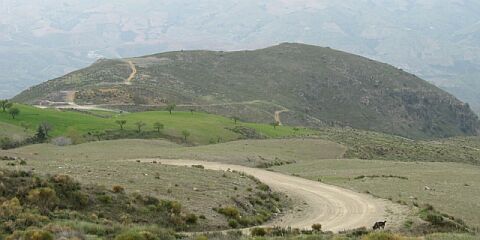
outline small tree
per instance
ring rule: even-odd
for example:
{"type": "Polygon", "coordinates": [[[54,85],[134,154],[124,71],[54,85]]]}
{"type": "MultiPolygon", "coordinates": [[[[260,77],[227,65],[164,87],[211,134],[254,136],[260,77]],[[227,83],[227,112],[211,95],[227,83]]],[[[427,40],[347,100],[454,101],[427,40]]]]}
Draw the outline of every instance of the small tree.
{"type": "Polygon", "coordinates": [[[182,134],[184,138],[184,141],[187,142],[187,138],[190,136],[190,132],[188,130],[184,130],[183,129],[182,134]]]}
{"type": "Polygon", "coordinates": [[[153,125],[155,129],[156,129],[159,134],[161,130],[164,129],[164,124],[163,124],[159,122],[155,122],[153,125]]]}
{"type": "Polygon", "coordinates": [[[172,111],[176,108],[176,104],[172,103],[168,105],[166,109],[167,109],[167,112],[168,110],[171,115],[172,113],[172,111]]]}
{"type": "Polygon", "coordinates": [[[43,127],[40,125],[39,124],[37,131],[36,136],[35,134],[36,139],[40,142],[44,142],[46,140],[47,136],[45,132],[43,127]]]}
{"type": "Polygon", "coordinates": [[[20,110],[19,109],[15,107],[10,107],[12,108],[9,108],[8,112],[12,117],[12,119],[15,119],[16,116],[20,114],[20,110]]]}
{"type": "Polygon", "coordinates": [[[274,127],[275,130],[276,128],[276,127],[280,126],[280,122],[278,121],[276,121],[270,124],[274,127]]]}
{"type": "Polygon", "coordinates": [[[241,119],[239,117],[235,116],[233,116],[232,119],[234,122],[234,124],[237,124],[237,120],[238,121],[241,119]]]}
{"type": "Polygon", "coordinates": [[[14,105],[8,100],[0,100],[0,107],[2,108],[3,112],[6,112],[6,109],[8,109],[12,107],[14,105]]]}
{"type": "Polygon", "coordinates": [[[138,122],[137,122],[134,124],[138,127],[137,128],[138,133],[140,133],[142,128],[146,125],[144,122],[140,121],[138,122]]]}
{"type": "Polygon", "coordinates": [[[119,125],[121,130],[124,130],[124,125],[128,122],[125,120],[117,120],[114,122],[119,125]]]}
{"type": "Polygon", "coordinates": [[[46,137],[50,136],[49,135],[49,132],[53,129],[52,125],[47,122],[42,122],[39,127],[43,128],[43,131],[46,137]]]}

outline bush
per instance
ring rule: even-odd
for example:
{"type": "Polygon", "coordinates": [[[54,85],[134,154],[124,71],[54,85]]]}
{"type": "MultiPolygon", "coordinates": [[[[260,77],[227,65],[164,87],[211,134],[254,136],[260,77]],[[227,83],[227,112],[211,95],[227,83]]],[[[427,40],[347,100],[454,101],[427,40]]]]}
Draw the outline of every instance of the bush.
{"type": "Polygon", "coordinates": [[[30,202],[38,207],[43,213],[47,213],[48,211],[53,209],[56,205],[58,201],[55,190],[54,190],[50,188],[38,188],[36,189],[32,189],[28,194],[27,198],[30,202]]]}
{"type": "Polygon", "coordinates": [[[320,224],[313,224],[311,227],[313,231],[315,231],[320,232],[322,228],[322,225],[320,224]]]}
{"type": "Polygon", "coordinates": [[[187,214],[185,218],[186,223],[189,224],[196,224],[198,220],[198,218],[195,214],[189,213],[191,214],[187,214]]]}
{"type": "Polygon", "coordinates": [[[25,232],[23,240],[52,240],[54,239],[53,235],[49,232],[41,230],[30,230],[26,232],[25,232]]]}
{"type": "Polygon", "coordinates": [[[74,180],[74,179],[67,175],[57,174],[59,175],[56,175],[51,178],[52,182],[54,182],[55,188],[57,190],[59,194],[67,194],[74,191],[80,190],[80,184],[74,180]]]}
{"type": "Polygon", "coordinates": [[[19,200],[16,197],[9,200],[3,202],[0,206],[0,218],[10,218],[17,215],[22,211],[22,207],[19,200]]]}
{"type": "Polygon", "coordinates": [[[239,212],[237,208],[233,206],[227,206],[229,207],[221,208],[217,211],[227,217],[232,218],[238,218],[239,216],[239,212]]]}
{"type": "Polygon", "coordinates": [[[124,192],[124,188],[122,186],[116,185],[112,187],[112,191],[115,193],[122,193],[124,192]]]}
{"type": "Polygon", "coordinates": [[[253,236],[257,236],[262,237],[266,235],[267,233],[265,229],[263,228],[255,228],[251,229],[251,235],[253,236]]]}
{"type": "Polygon", "coordinates": [[[228,221],[228,225],[232,228],[236,228],[238,227],[238,223],[235,219],[231,219],[228,221]]]}
{"type": "Polygon", "coordinates": [[[425,220],[429,222],[433,225],[441,225],[444,221],[443,217],[441,215],[434,213],[427,213],[425,220]]]}

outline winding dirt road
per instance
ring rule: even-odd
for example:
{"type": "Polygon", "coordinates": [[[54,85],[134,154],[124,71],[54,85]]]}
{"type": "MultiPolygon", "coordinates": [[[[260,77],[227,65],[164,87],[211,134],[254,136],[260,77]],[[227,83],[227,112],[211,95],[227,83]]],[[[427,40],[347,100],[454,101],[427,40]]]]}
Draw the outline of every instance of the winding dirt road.
{"type": "Polygon", "coordinates": [[[398,225],[403,220],[407,210],[400,206],[385,200],[375,198],[369,195],[359,193],[338,187],[325,184],[301,178],[255,168],[211,162],[191,160],[142,159],[141,161],[147,162],[155,160],[163,164],[180,166],[203,165],[206,169],[215,170],[233,170],[242,172],[254,176],[264,183],[270,186],[273,190],[285,193],[297,203],[304,210],[288,212],[265,226],[272,226],[291,227],[303,229],[309,229],[314,224],[318,223],[322,224],[322,229],[335,232],[352,229],[360,227],[371,227],[376,221],[387,220],[387,226],[392,225],[398,225]]]}
{"type": "Polygon", "coordinates": [[[274,116],[275,122],[279,123],[277,124],[281,126],[282,124],[280,115],[282,114],[280,113],[289,112],[289,110],[287,109],[283,109],[285,110],[275,111],[274,116]]]}
{"type": "Polygon", "coordinates": [[[130,60],[126,62],[129,64],[129,65],[132,71],[129,77],[125,80],[124,84],[129,85],[133,84],[132,83],[132,81],[135,77],[137,73],[137,70],[135,64],[131,61],[130,60]]]}

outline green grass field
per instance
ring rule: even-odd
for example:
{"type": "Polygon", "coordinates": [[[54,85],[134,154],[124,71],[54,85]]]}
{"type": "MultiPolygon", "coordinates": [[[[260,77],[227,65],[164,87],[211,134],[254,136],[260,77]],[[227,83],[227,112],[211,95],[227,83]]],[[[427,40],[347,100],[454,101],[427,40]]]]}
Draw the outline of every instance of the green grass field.
{"type": "Polygon", "coordinates": [[[270,138],[294,136],[300,136],[314,134],[314,131],[303,128],[296,131],[291,127],[280,126],[275,129],[271,125],[251,123],[239,123],[235,125],[231,119],[215,115],[197,112],[192,113],[188,112],[174,112],[171,115],[167,112],[158,111],[154,112],[147,112],[116,114],[104,114],[101,117],[85,113],[70,111],[63,111],[55,109],[41,109],[25,105],[16,105],[21,111],[20,115],[13,119],[6,113],[0,113],[0,122],[16,125],[28,124],[33,132],[41,122],[48,122],[54,127],[51,136],[60,136],[73,129],[83,134],[91,132],[110,130],[118,130],[119,126],[114,122],[120,119],[128,121],[125,127],[128,130],[137,130],[135,123],[141,121],[146,124],[142,131],[154,131],[153,123],[158,122],[162,123],[165,127],[162,133],[175,137],[182,138],[182,131],[186,130],[192,134],[188,138],[188,142],[194,144],[207,144],[212,141],[220,141],[224,142],[243,138],[240,134],[227,129],[237,126],[244,126],[254,129],[260,134],[270,138]]]}

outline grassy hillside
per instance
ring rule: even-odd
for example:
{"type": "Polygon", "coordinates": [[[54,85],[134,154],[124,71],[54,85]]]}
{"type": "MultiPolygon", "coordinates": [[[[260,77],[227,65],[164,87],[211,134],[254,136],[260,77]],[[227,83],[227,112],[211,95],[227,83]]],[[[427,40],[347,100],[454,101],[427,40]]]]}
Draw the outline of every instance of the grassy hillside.
{"type": "Polygon", "coordinates": [[[236,124],[231,119],[215,115],[197,112],[174,112],[170,115],[169,112],[144,112],[103,115],[97,112],[91,113],[86,113],[71,111],[64,111],[53,109],[41,109],[26,105],[16,105],[20,110],[20,115],[13,119],[6,113],[0,113],[0,123],[15,125],[14,129],[26,124],[30,127],[30,132],[36,130],[36,127],[43,122],[48,122],[53,128],[50,134],[52,137],[63,136],[76,132],[80,135],[95,135],[98,133],[102,134],[106,131],[111,133],[104,136],[109,137],[128,138],[137,137],[160,138],[172,138],[179,141],[183,138],[182,132],[186,130],[190,133],[186,141],[191,144],[207,144],[211,142],[221,142],[253,137],[268,138],[273,137],[300,136],[314,133],[306,129],[296,129],[282,126],[275,128],[267,124],[245,123],[239,122],[236,124]],[[156,122],[164,123],[164,128],[159,135],[152,125],[156,122]],[[142,122],[146,124],[141,131],[146,135],[139,135],[136,133],[137,129],[136,122],[142,122]],[[120,127],[114,122],[121,119],[127,121],[124,131],[120,131],[120,127]]]}
{"type": "Polygon", "coordinates": [[[31,88],[16,96],[13,100],[26,103],[33,103],[43,100],[57,101],[61,91],[77,91],[75,102],[82,104],[104,104],[113,107],[125,106],[129,109],[149,107],[161,107],[168,103],[175,103],[181,107],[199,109],[227,116],[238,116],[246,121],[273,122],[274,111],[285,110],[290,111],[282,113],[282,122],[293,125],[324,126],[347,126],[384,132],[414,138],[439,137],[476,134],[479,128],[479,123],[477,117],[468,106],[445,92],[413,75],[391,66],[354,55],[326,48],[299,44],[282,44],[278,46],[254,51],[222,52],[200,51],[185,51],[164,53],[121,61],[117,60],[104,60],[89,67],[31,88]],[[127,62],[131,60],[136,67],[137,73],[131,85],[123,84],[132,72],[127,62]]]}
{"type": "MultiPolygon", "coordinates": [[[[128,159],[166,159],[192,159],[266,168],[281,172],[345,187],[361,192],[370,192],[371,194],[412,206],[416,204],[432,204],[437,210],[462,219],[472,226],[480,228],[480,219],[476,211],[471,211],[480,207],[476,197],[480,194],[480,167],[458,163],[418,162],[408,162],[373,160],[343,159],[345,147],[335,143],[318,139],[270,139],[266,140],[245,140],[204,146],[186,147],[165,141],[153,140],[123,140],[94,142],[72,146],[60,147],[49,144],[33,145],[3,152],[3,154],[27,159],[27,165],[18,167],[27,169],[34,168],[40,172],[68,173],[87,182],[97,182],[107,185],[120,184],[129,189],[142,189],[154,194],[156,188],[166,191],[168,186],[159,185],[150,177],[158,171],[167,183],[170,176],[180,182],[178,191],[173,191],[172,195],[184,199],[194,193],[184,192],[183,188],[196,187],[196,183],[199,179],[188,177],[173,177],[193,174],[180,172],[181,168],[164,168],[159,164],[139,163],[128,159]],[[116,178],[124,175],[128,178],[116,178]],[[424,190],[427,185],[431,190],[424,190]]],[[[0,165],[7,166],[8,162],[0,161],[0,165]]],[[[206,194],[207,199],[213,195],[206,194]]]]}
{"type": "Polygon", "coordinates": [[[0,122],[0,138],[4,138],[5,137],[15,140],[21,140],[27,137],[31,132],[22,127],[16,125],[4,123],[5,122],[0,122]]]}
{"type": "Polygon", "coordinates": [[[53,171],[48,166],[53,162],[49,162],[45,165],[35,163],[31,166],[40,167],[38,172],[53,174],[47,177],[33,174],[25,164],[13,170],[1,169],[0,179],[2,183],[0,203],[0,239],[62,239],[66,236],[70,239],[112,239],[123,232],[134,230],[152,231],[152,235],[164,235],[163,239],[172,239],[176,231],[196,231],[229,228],[227,218],[217,213],[214,208],[230,206],[241,203],[243,208],[235,210],[245,218],[239,225],[246,227],[262,223],[270,218],[287,204],[283,195],[273,192],[257,180],[238,173],[227,173],[194,168],[162,166],[158,164],[136,168],[131,166],[139,164],[134,162],[122,164],[117,168],[109,168],[100,164],[83,162],[71,167],[82,169],[87,165],[94,164],[94,172],[80,171],[72,174],[83,182],[77,182],[64,171],[53,171]],[[35,231],[45,234],[50,232],[55,238],[25,237],[35,231]],[[104,174],[102,178],[94,177],[106,169],[112,172],[113,176],[104,174]],[[125,178],[121,174],[128,174],[129,178],[125,178]],[[90,176],[87,182],[85,176],[90,176]],[[98,186],[99,182],[105,186],[98,186]],[[28,171],[17,170],[20,168],[28,171]]]}

